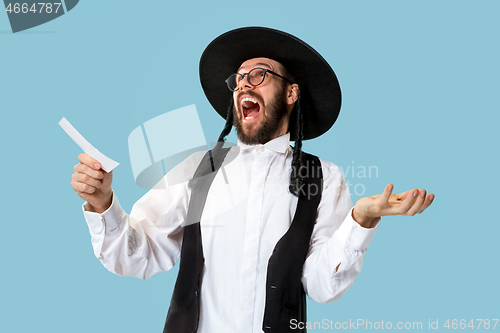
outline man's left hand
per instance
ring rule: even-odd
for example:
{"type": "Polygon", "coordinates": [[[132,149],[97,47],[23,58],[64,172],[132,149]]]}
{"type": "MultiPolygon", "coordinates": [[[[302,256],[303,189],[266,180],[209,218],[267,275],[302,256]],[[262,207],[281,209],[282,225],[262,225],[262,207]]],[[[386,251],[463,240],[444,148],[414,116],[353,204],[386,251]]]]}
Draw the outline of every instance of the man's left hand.
{"type": "Polygon", "coordinates": [[[367,228],[372,227],[372,225],[377,218],[390,215],[404,215],[413,216],[416,214],[420,214],[431,204],[434,199],[434,194],[430,194],[426,195],[425,189],[414,189],[398,194],[392,194],[393,184],[388,184],[382,194],[362,198],[358,200],[353,210],[353,219],[363,227],[367,228]]]}

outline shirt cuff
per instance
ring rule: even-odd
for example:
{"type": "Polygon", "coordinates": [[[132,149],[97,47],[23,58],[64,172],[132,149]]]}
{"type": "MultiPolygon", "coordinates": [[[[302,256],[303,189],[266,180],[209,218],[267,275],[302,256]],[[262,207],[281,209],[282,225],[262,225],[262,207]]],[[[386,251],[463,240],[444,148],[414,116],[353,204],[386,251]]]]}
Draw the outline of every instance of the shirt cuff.
{"type": "Polygon", "coordinates": [[[350,231],[348,238],[349,247],[354,250],[359,251],[366,251],[370,244],[378,228],[381,218],[377,218],[373,224],[372,223],[373,227],[369,228],[365,228],[363,227],[353,219],[352,214],[353,207],[349,212],[346,218],[346,222],[349,221],[351,222],[345,224],[348,224],[351,226],[350,231]]]}
{"type": "Polygon", "coordinates": [[[125,212],[123,211],[115,194],[113,192],[112,198],[112,202],[109,208],[101,214],[97,213],[93,210],[91,205],[87,202],[83,203],[82,209],[90,231],[91,235],[98,235],[104,232],[109,232],[113,230],[120,224],[124,217],[125,212]]]}

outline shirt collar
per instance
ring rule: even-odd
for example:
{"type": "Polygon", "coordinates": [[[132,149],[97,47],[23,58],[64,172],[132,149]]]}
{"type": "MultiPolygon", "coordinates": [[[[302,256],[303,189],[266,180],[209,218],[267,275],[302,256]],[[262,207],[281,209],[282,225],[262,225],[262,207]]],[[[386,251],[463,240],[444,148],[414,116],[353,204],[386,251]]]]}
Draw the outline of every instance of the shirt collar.
{"type": "Polygon", "coordinates": [[[263,146],[269,149],[279,153],[284,153],[288,150],[290,146],[289,145],[290,134],[289,132],[287,133],[267,142],[266,144],[249,145],[242,143],[238,138],[238,145],[242,150],[246,150],[254,148],[263,146]]]}

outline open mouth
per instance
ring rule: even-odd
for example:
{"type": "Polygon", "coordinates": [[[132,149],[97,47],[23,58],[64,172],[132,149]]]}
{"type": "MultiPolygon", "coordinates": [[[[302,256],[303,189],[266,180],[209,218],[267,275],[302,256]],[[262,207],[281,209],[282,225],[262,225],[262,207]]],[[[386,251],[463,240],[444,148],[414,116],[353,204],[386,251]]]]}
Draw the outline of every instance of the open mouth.
{"type": "Polygon", "coordinates": [[[256,99],[246,96],[248,97],[243,97],[240,102],[244,120],[250,120],[254,119],[259,115],[260,111],[260,105],[256,99]]]}

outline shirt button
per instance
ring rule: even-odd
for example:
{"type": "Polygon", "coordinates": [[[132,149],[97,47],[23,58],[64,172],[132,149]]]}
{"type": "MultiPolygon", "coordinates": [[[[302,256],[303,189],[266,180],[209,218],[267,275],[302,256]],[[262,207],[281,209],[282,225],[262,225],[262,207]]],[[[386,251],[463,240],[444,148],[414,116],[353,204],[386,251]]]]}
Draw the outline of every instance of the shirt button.
{"type": "Polygon", "coordinates": [[[265,147],[263,145],[261,148],[260,146],[260,151],[263,152],[265,151],[265,147]]]}

